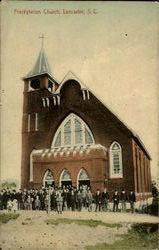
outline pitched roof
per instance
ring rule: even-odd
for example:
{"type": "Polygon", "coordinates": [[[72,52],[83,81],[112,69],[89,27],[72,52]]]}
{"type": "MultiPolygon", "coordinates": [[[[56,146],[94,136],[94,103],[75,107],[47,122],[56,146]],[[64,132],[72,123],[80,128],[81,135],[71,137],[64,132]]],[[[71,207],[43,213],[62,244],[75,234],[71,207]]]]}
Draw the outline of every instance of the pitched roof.
{"type": "Polygon", "coordinates": [[[61,89],[65,83],[66,82],[69,80],[76,80],[80,85],[82,90],[83,89],[88,89],[86,85],[71,71],[69,71],[65,76],[61,82],[59,86],[55,92],[55,94],[60,94],[61,89]]]}
{"type": "MultiPolygon", "coordinates": [[[[137,141],[141,146],[142,147],[149,158],[151,161],[151,157],[148,151],[138,135],[124,122],[123,122],[113,110],[100,100],[100,98],[95,95],[102,104],[117,118],[130,132],[132,135],[137,141]]],[[[65,83],[66,82],[70,79],[72,79],[76,80],[80,83],[81,89],[88,89],[93,95],[93,92],[89,90],[87,86],[80,80],[79,79],[73,72],[69,71],[64,78],[57,89],[55,93],[56,94],[60,94],[60,91],[62,87],[65,83]]]]}
{"type": "Polygon", "coordinates": [[[29,78],[39,75],[44,74],[46,73],[52,77],[52,74],[51,69],[48,62],[43,46],[40,51],[39,55],[35,64],[31,71],[25,76],[25,78],[29,78]]]}

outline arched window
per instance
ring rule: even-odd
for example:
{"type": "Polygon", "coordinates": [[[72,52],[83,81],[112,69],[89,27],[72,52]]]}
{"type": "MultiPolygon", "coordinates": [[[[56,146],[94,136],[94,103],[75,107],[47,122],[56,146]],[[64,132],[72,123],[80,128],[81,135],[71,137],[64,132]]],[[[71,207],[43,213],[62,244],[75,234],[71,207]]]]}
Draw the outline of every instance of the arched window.
{"type": "Polygon", "coordinates": [[[80,173],[79,174],[79,178],[77,179],[82,180],[89,180],[89,177],[85,169],[81,169],[80,173]]]}
{"type": "Polygon", "coordinates": [[[65,169],[62,173],[61,178],[62,181],[67,181],[71,180],[71,176],[69,172],[66,170],[65,169]]]}
{"type": "Polygon", "coordinates": [[[80,186],[90,187],[90,180],[88,174],[86,170],[82,168],[79,172],[77,178],[77,187],[79,190],[80,186]]]}
{"type": "Polygon", "coordinates": [[[52,171],[48,169],[45,173],[44,176],[43,180],[43,184],[45,187],[51,185],[51,187],[54,183],[54,180],[52,171]]]}
{"type": "Polygon", "coordinates": [[[122,152],[120,144],[117,142],[113,142],[110,147],[109,155],[110,157],[110,177],[113,178],[121,178],[123,177],[123,173],[122,158],[122,152]]]}
{"type": "Polygon", "coordinates": [[[72,185],[72,181],[71,176],[68,170],[67,171],[66,169],[62,171],[60,178],[60,186],[66,186],[64,187],[72,185]]]}
{"type": "Polygon", "coordinates": [[[67,117],[65,119],[61,124],[59,128],[58,128],[53,140],[52,147],[70,146],[81,145],[85,145],[94,144],[94,140],[93,135],[91,131],[87,125],[81,118],[76,115],[72,113],[67,117]]]}

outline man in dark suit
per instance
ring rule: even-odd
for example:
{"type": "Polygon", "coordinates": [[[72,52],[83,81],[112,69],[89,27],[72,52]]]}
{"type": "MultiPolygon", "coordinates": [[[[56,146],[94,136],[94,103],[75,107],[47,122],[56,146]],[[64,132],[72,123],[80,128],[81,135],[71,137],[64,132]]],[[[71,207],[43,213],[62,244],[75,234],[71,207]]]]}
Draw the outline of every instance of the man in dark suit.
{"type": "Polygon", "coordinates": [[[101,211],[102,200],[102,196],[100,191],[98,188],[95,196],[95,200],[96,206],[95,212],[97,212],[97,210],[101,211]]]}
{"type": "Polygon", "coordinates": [[[134,192],[132,191],[130,191],[128,199],[129,199],[131,212],[134,213],[134,202],[136,201],[136,197],[134,192]]]}
{"type": "Polygon", "coordinates": [[[125,190],[122,190],[121,193],[120,197],[121,205],[121,210],[125,212],[126,210],[126,206],[127,196],[125,190]]]}
{"type": "Polygon", "coordinates": [[[103,192],[102,193],[102,205],[103,211],[107,211],[109,198],[109,195],[106,188],[105,188],[103,192]]]}
{"type": "Polygon", "coordinates": [[[119,196],[118,191],[115,191],[113,195],[113,212],[117,212],[118,210],[119,200],[119,196]]]}

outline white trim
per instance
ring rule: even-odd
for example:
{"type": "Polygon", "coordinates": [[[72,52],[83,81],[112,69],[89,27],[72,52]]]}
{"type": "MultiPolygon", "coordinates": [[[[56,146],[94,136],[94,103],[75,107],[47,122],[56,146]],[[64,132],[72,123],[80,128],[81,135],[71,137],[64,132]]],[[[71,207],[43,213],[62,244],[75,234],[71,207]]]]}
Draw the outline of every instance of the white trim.
{"type": "Polygon", "coordinates": [[[60,104],[60,96],[57,96],[57,102],[59,106],[60,104]]]}
{"type": "Polygon", "coordinates": [[[38,131],[38,113],[35,113],[35,131],[38,131]]]}
{"type": "Polygon", "coordinates": [[[50,103],[50,101],[48,97],[46,99],[47,107],[49,107],[50,103]]]}
{"type": "Polygon", "coordinates": [[[55,83],[52,83],[52,93],[56,92],[55,91],[55,83]]]}
{"type": "Polygon", "coordinates": [[[53,96],[53,101],[55,107],[56,105],[56,96],[53,96]]]}
{"type": "Polygon", "coordinates": [[[34,181],[33,180],[33,158],[32,157],[35,150],[32,150],[31,154],[30,152],[30,182],[34,181]]]}
{"type": "Polygon", "coordinates": [[[61,145],[58,147],[65,146],[79,146],[86,145],[85,140],[85,134],[83,130],[87,129],[89,132],[91,136],[93,143],[91,143],[91,145],[95,144],[95,141],[92,133],[90,129],[86,123],[79,117],[73,113],[71,113],[65,118],[58,128],[54,136],[52,144],[52,147],[56,147],[53,145],[55,145],[56,139],[60,131],[61,131],[61,145]],[[82,130],[82,142],[80,144],[76,144],[75,141],[75,119],[79,120],[81,122],[82,130]],[[64,128],[65,124],[70,120],[71,120],[71,144],[69,145],[64,145],[64,128]]]}
{"type": "Polygon", "coordinates": [[[55,93],[58,94],[60,93],[62,87],[65,83],[66,81],[70,80],[74,80],[78,82],[82,90],[83,89],[87,89],[86,85],[72,72],[70,70],[65,76],[61,82],[59,86],[56,90],[55,93]]]}
{"type": "Polygon", "coordinates": [[[82,90],[83,98],[83,100],[86,100],[85,90],[82,90]]]}
{"type": "Polygon", "coordinates": [[[88,89],[86,90],[87,94],[87,99],[89,100],[90,99],[89,90],[88,89]]]}
{"type": "Polygon", "coordinates": [[[27,129],[27,132],[30,132],[30,122],[31,114],[28,114],[27,129]]]}
{"type": "Polygon", "coordinates": [[[43,107],[47,107],[46,106],[45,98],[42,98],[43,106],[43,107]]]}
{"type": "Polygon", "coordinates": [[[36,149],[35,151],[34,149],[34,154],[41,154],[43,151],[43,149],[36,149]]]}
{"type": "Polygon", "coordinates": [[[110,178],[123,178],[123,170],[122,155],[122,149],[120,145],[117,141],[114,141],[110,146],[109,152],[110,168],[110,178]],[[119,157],[119,163],[120,169],[120,173],[114,173],[113,157],[113,155],[112,148],[115,143],[119,146],[119,150],[114,150],[114,153],[118,153],[119,157]]]}
{"type": "Polygon", "coordinates": [[[31,87],[31,80],[28,80],[28,92],[31,91],[35,90],[35,89],[31,87]]]}

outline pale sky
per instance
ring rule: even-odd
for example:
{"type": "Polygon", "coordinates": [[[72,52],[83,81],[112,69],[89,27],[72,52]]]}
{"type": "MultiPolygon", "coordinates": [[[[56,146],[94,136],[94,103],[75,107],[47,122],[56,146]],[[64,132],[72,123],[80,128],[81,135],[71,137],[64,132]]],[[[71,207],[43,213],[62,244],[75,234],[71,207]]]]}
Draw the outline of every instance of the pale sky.
{"type": "Polygon", "coordinates": [[[159,70],[159,62],[158,58],[159,54],[158,46],[159,38],[158,34],[159,12],[158,3],[152,2],[46,2],[48,1],[37,2],[27,1],[14,2],[2,2],[2,72],[2,109],[1,116],[2,120],[1,133],[1,180],[9,178],[20,179],[21,157],[21,131],[22,121],[23,83],[22,78],[31,70],[37,58],[41,46],[39,37],[43,32],[46,38],[44,44],[48,60],[54,76],[60,83],[68,71],[73,71],[76,76],[109,108],[125,123],[138,134],[152,157],[151,166],[152,172],[152,176],[157,176],[158,144],[158,110],[157,106],[159,70]],[[63,9],[72,10],[81,9],[85,14],[63,14],[63,9]],[[18,14],[17,11],[28,10],[41,11],[41,14],[18,14]],[[44,9],[53,10],[62,14],[43,14],[44,9]],[[97,14],[87,15],[87,9],[96,9],[97,14]]]}

